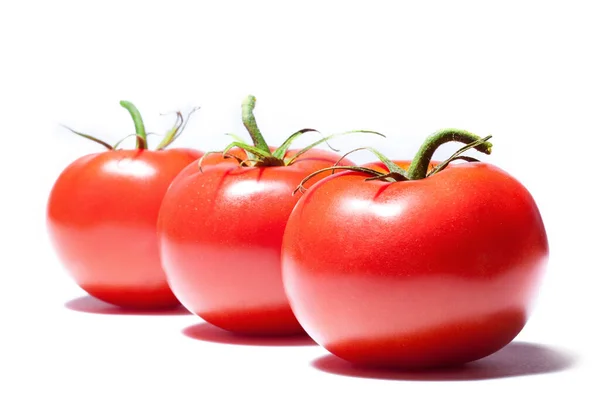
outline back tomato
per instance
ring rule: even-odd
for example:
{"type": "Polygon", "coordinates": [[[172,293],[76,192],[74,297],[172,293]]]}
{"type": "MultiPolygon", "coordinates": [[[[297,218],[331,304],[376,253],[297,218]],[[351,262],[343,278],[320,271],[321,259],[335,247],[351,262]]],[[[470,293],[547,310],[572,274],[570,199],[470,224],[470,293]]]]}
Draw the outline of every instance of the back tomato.
{"type": "Polygon", "coordinates": [[[96,298],[122,307],[139,308],[159,308],[175,306],[179,304],[169,287],[160,263],[156,230],[156,223],[161,202],[171,182],[183,168],[201,156],[202,152],[186,149],[156,150],[114,150],[85,156],[70,164],[61,174],[53,186],[47,205],[47,225],[51,241],[63,265],[81,288],[96,298]]]}
{"type": "MultiPolygon", "coordinates": [[[[310,149],[289,166],[257,167],[240,167],[233,159],[201,172],[196,166],[190,166],[176,178],[166,195],[160,211],[158,226],[162,263],[172,289],[184,306],[211,324],[230,331],[246,334],[283,335],[303,332],[290,308],[281,280],[281,244],[286,222],[300,195],[292,193],[302,179],[312,172],[333,165],[340,157],[329,151],[310,149]]],[[[295,151],[287,151],[286,158],[292,157],[295,151]]],[[[325,178],[329,173],[320,173],[318,178],[325,178]]]]}

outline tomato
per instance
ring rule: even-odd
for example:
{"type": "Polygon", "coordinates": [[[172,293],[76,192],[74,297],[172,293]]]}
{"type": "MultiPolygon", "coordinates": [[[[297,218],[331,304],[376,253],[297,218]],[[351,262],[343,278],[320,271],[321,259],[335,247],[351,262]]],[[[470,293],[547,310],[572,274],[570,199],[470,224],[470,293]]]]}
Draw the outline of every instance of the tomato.
{"type": "Polygon", "coordinates": [[[302,156],[292,166],[270,167],[242,167],[226,162],[203,172],[187,170],[175,180],[166,195],[159,215],[158,226],[162,263],[172,289],[184,306],[208,322],[224,329],[240,333],[277,335],[303,332],[287,302],[281,280],[280,263],[281,241],[288,217],[300,195],[292,195],[293,190],[307,174],[335,163],[339,157],[323,150],[311,150],[302,156]]]}
{"type": "Polygon", "coordinates": [[[142,142],[143,147],[133,150],[110,150],[81,157],[66,167],[56,181],[50,193],[47,205],[47,226],[50,238],[60,261],[79,286],[92,296],[109,303],[128,308],[159,308],[175,306],[179,304],[169,287],[160,263],[156,230],[157,215],[164,195],[171,182],[183,168],[199,158],[204,153],[190,149],[148,150],[142,142]]]}
{"type": "MultiPolygon", "coordinates": [[[[272,335],[285,335],[303,332],[291,310],[283,289],[280,259],[282,237],[288,217],[300,196],[291,194],[305,176],[319,169],[333,165],[340,157],[334,153],[314,148],[300,154],[298,150],[289,150],[278,156],[276,151],[271,154],[264,153],[270,151],[254,124],[254,128],[248,129],[255,143],[264,144],[261,151],[238,142],[240,146],[251,150],[261,160],[259,165],[243,166],[231,159],[202,172],[197,168],[186,169],[175,180],[165,196],[159,215],[158,228],[162,263],[172,289],[184,306],[207,322],[224,329],[243,334],[272,335]],[[298,159],[289,163],[297,155],[298,159]]],[[[244,117],[246,126],[253,126],[247,120],[253,116],[246,112],[244,117]]],[[[327,177],[329,173],[322,173],[319,178],[327,177]]]]}
{"type": "MultiPolygon", "coordinates": [[[[294,313],[308,334],[318,343],[336,356],[356,364],[413,369],[461,364],[492,354],[513,340],[526,323],[547,262],[549,251],[544,225],[534,199],[520,182],[498,167],[485,163],[459,163],[431,175],[407,180],[365,180],[373,175],[357,171],[339,173],[318,182],[303,195],[291,214],[284,235],[282,247],[282,274],[285,290],[294,313]]],[[[426,170],[430,155],[416,160],[426,170]]]]}

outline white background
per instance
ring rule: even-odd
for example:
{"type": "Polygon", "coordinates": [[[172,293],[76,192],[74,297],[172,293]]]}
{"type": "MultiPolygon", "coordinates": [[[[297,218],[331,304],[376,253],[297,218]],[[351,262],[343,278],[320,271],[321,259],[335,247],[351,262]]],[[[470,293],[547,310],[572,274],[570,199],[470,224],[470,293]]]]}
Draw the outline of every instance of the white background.
{"type": "MultiPolygon", "coordinates": [[[[0,312],[0,398],[123,399],[146,398],[441,398],[501,398],[563,394],[581,399],[598,398],[597,376],[599,295],[597,155],[600,120],[598,40],[600,32],[594,1],[437,2],[321,1],[281,2],[70,2],[57,0],[50,2],[3,2],[0,6],[0,179],[0,312]],[[327,133],[359,128],[377,130],[388,135],[387,141],[361,135],[333,142],[343,150],[369,143],[398,159],[412,156],[424,136],[442,127],[465,128],[481,135],[493,134],[494,154],[485,158],[512,173],[528,187],[536,199],[546,223],[551,247],[551,261],[533,317],[514,343],[501,352],[463,370],[434,374],[385,374],[353,370],[329,357],[324,349],[304,343],[216,343],[236,341],[204,326],[192,328],[206,340],[193,340],[181,331],[202,321],[192,315],[118,315],[86,298],[63,271],[46,239],[45,206],[49,189],[60,171],[76,157],[102,149],[59,128],[59,122],[114,142],[133,131],[132,122],[117,101],[128,98],[141,109],[149,130],[162,133],[174,118],[158,114],[201,105],[178,145],[214,150],[227,144],[226,132],[244,133],[239,114],[241,98],[250,93],[257,95],[257,119],[270,144],[277,144],[298,128],[313,127],[327,133]]],[[[372,159],[366,155],[353,158],[358,162],[372,159]]],[[[449,145],[440,156],[455,149],[449,145]]]]}

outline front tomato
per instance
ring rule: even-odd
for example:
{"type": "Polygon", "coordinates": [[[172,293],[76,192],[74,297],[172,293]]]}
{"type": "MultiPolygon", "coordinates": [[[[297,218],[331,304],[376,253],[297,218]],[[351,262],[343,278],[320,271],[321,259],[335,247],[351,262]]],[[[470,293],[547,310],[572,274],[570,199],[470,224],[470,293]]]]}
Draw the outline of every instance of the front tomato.
{"type": "Polygon", "coordinates": [[[543,223],[533,198],[519,182],[500,169],[485,163],[458,164],[425,177],[432,151],[415,162],[421,164],[420,174],[396,169],[390,178],[377,169],[371,174],[356,171],[344,172],[320,181],[303,195],[291,215],[284,235],[282,257],[284,286],[294,313],[309,335],[333,354],[356,364],[410,368],[437,367],[468,362],[487,356],[509,343],[524,328],[548,255],[548,244],[543,223]],[[379,179],[366,181],[370,177],[379,179]]]}
{"type": "MultiPolygon", "coordinates": [[[[61,262],[80,287],[94,297],[119,306],[133,308],[159,308],[175,306],[179,304],[169,287],[161,267],[156,236],[156,223],[161,202],[168,187],[182,169],[200,157],[203,153],[188,149],[177,149],[152,151],[147,149],[145,132],[138,112],[131,104],[125,102],[136,122],[139,148],[134,150],[116,150],[102,141],[93,139],[105,145],[110,151],[84,156],[67,166],[57,179],[50,193],[47,205],[47,226],[51,241],[61,262]]],[[[171,143],[183,124],[183,119],[162,144],[162,149],[171,143]]]]}

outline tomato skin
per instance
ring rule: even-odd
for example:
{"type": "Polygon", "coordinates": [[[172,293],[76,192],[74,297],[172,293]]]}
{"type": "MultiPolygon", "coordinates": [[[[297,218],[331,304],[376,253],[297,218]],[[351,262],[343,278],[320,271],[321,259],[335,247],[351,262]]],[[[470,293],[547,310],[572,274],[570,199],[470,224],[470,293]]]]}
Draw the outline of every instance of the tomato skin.
{"type": "Polygon", "coordinates": [[[282,243],[282,273],[285,290],[293,310],[302,326],[315,341],[337,356],[356,364],[414,369],[462,364],[490,355],[510,342],[525,325],[548,258],[548,243],[542,219],[531,195],[519,182],[497,167],[482,163],[466,163],[455,165],[423,180],[391,183],[376,181],[365,182],[365,174],[348,172],[322,180],[305,193],[290,216],[282,243]]]}
{"type": "MultiPolygon", "coordinates": [[[[281,242],[287,220],[301,193],[291,193],[309,173],[334,164],[340,157],[331,152],[313,149],[304,154],[290,167],[241,167],[230,162],[223,163],[203,172],[185,169],[175,180],[166,195],[159,215],[158,228],[162,263],[172,289],[185,307],[209,323],[224,329],[242,334],[265,335],[285,335],[303,332],[289,306],[281,280],[281,242]]],[[[321,173],[317,179],[328,176],[328,173],[321,173]]],[[[289,151],[285,157],[291,156],[295,151],[289,151]]]]}
{"type": "Polygon", "coordinates": [[[189,149],[171,149],[158,151],[140,150],[117,150],[87,155],[78,159],[65,168],[53,186],[47,204],[47,226],[49,235],[59,259],[78,285],[92,296],[109,303],[128,308],[159,308],[172,307],[179,304],[169,287],[160,263],[156,233],[156,223],[159,209],[164,195],[171,182],[183,168],[199,158],[203,153],[189,149]]]}
{"type": "MultiPolygon", "coordinates": [[[[380,172],[387,173],[388,171],[383,162],[379,161],[368,163],[361,166],[368,168],[373,169],[380,172]]],[[[397,165],[407,171],[410,166],[410,160],[394,160],[393,162],[397,165]]]]}

